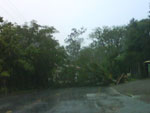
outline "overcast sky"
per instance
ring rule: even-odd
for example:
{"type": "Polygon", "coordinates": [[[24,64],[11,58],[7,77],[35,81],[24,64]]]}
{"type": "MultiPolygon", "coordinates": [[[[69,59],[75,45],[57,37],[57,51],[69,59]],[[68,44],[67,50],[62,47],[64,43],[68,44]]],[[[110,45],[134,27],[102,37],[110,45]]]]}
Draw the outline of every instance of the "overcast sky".
{"type": "Polygon", "coordinates": [[[60,33],[56,35],[55,35],[57,40],[58,39],[61,44],[64,44],[63,40],[64,40],[71,31],[71,28],[77,28],[84,27],[88,29],[87,34],[91,32],[95,27],[109,26],[118,25],[126,25],[129,21],[130,19],[134,17],[134,18],[139,20],[147,17],[149,9],[149,4],[150,0],[0,0],[0,16],[4,17],[4,19],[9,21],[18,23],[19,24],[23,24],[24,22],[28,22],[32,20],[37,20],[38,23],[43,25],[54,26],[60,33]]]}

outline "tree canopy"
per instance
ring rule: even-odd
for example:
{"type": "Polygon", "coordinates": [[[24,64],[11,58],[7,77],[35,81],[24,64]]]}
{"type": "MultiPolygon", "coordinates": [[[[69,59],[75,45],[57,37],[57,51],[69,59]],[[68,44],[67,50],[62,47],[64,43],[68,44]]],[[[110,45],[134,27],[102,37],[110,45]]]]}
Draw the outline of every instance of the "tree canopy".
{"type": "Polygon", "coordinates": [[[120,26],[107,27],[107,26],[95,28],[89,36],[92,41],[92,43],[86,47],[82,47],[82,43],[85,39],[80,36],[87,30],[85,28],[77,29],[73,27],[72,31],[65,40],[67,45],[65,47],[59,45],[58,41],[54,38],[53,34],[58,32],[54,27],[44,26],[40,25],[34,20],[29,23],[22,25],[15,24],[7,21],[4,21],[2,17],[0,17],[0,88],[5,87],[9,89],[9,90],[26,89],[45,88],[49,87],[78,86],[108,85],[116,82],[121,75],[124,74],[126,75],[130,73],[130,78],[144,77],[145,71],[144,65],[144,61],[150,60],[150,18],[146,19],[138,20],[132,19],[128,25],[120,26]]]}

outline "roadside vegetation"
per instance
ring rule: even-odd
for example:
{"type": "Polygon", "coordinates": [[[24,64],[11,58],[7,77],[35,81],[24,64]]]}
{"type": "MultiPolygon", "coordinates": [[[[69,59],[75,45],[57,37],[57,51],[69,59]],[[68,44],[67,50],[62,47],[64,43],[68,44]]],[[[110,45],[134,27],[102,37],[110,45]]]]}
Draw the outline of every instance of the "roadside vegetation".
{"type": "Polygon", "coordinates": [[[93,40],[91,44],[85,47],[82,46],[84,39],[82,36],[86,31],[85,27],[80,29],[73,28],[72,31],[65,40],[67,46],[60,46],[60,45],[53,35],[59,32],[53,27],[39,25],[36,21],[32,21],[23,25],[16,24],[6,21],[5,22],[1,16],[0,21],[0,86],[1,92],[9,92],[19,90],[40,89],[52,87],[62,87],[85,86],[108,85],[112,84],[116,84],[118,79],[124,74],[124,79],[122,79],[118,82],[123,82],[126,80],[140,78],[144,78],[146,74],[144,66],[144,61],[150,60],[150,19],[148,18],[140,20],[131,19],[128,25],[120,26],[107,27],[107,26],[101,28],[99,27],[94,29],[89,35],[90,39],[93,40]]]}

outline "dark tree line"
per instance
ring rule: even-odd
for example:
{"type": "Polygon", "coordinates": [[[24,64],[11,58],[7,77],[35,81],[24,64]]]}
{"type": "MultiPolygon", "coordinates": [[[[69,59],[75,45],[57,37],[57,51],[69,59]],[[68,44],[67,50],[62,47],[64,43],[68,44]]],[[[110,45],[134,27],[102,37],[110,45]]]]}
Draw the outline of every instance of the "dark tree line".
{"type": "Polygon", "coordinates": [[[39,25],[34,21],[31,22],[30,25],[26,24],[22,26],[8,22],[4,21],[1,17],[0,30],[0,82],[2,86],[3,84],[4,86],[3,81],[5,81],[5,85],[10,89],[18,89],[37,88],[48,87],[52,83],[53,79],[52,75],[53,71],[57,66],[58,65],[62,63],[65,55],[64,52],[64,48],[60,46],[58,42],[54,39],[53,34],[57,32],[57,30],[53,27],[43,26],[39,25]]]}
{"type": "Polygon", "coordinates": [[[144,61],[150,60],[150,19],[143,19],[139,21],[134,19],[132,19],[128,25],[124,26],[107,27],[107,26],[100,28],[100,27],[93,30],[93,31],[89,36],[92,42],[89,46],[83,47],[82,46],[83,39],[82,34],[87,31],[84,28],[78,29],[73,28],[71,33],[65,41],[68,45],[66,47],[60,46],[53,36],[53,34],[58,32],[54,27],[42,26],[33,21],[29,24],[20,25],[14,24],[10,22],[4,21],[3,18],[0,18],[0,88],[3,89],[13,90],[22,89],[32,89],[53,87],[72,86],[82,86],[105,85],[115,83],[118,78],[123,74],[130,74],[130,78],[144,77],[144,61]]]}

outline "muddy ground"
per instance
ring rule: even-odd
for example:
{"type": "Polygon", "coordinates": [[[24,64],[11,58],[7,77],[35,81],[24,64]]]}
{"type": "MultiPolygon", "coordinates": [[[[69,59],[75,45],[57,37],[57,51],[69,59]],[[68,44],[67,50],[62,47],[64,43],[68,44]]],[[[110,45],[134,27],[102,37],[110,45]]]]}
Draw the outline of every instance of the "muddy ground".
{"type": "Polygon", "coordinates": [[[148,91],[149,92],[150,92],[149,88],[146,89],[147,93],[144,93],[145,89],[142,94],[137,87],[137,90],[135,86],[139,87],[143,84],[141,83],[147,83],[147,85],[145,86],[150,87],[150,85],[148,86],[147,86],[149,84],[150,80],[142,82],[138,81],[139,86],[135,85],[137,83],[127,83],[128,85],[125,84],[113,87],[87,87],[75,88],[53,89],[44,90],[44,91],[33,92],[29,94],[22,94],[13,96],[1,97],[0,100],[0,113],[150,113],[150,103],[139,97],[142,95],[149,95],[148,91]],[[132,87],[130,86],[133,85],[132,87]]]}

